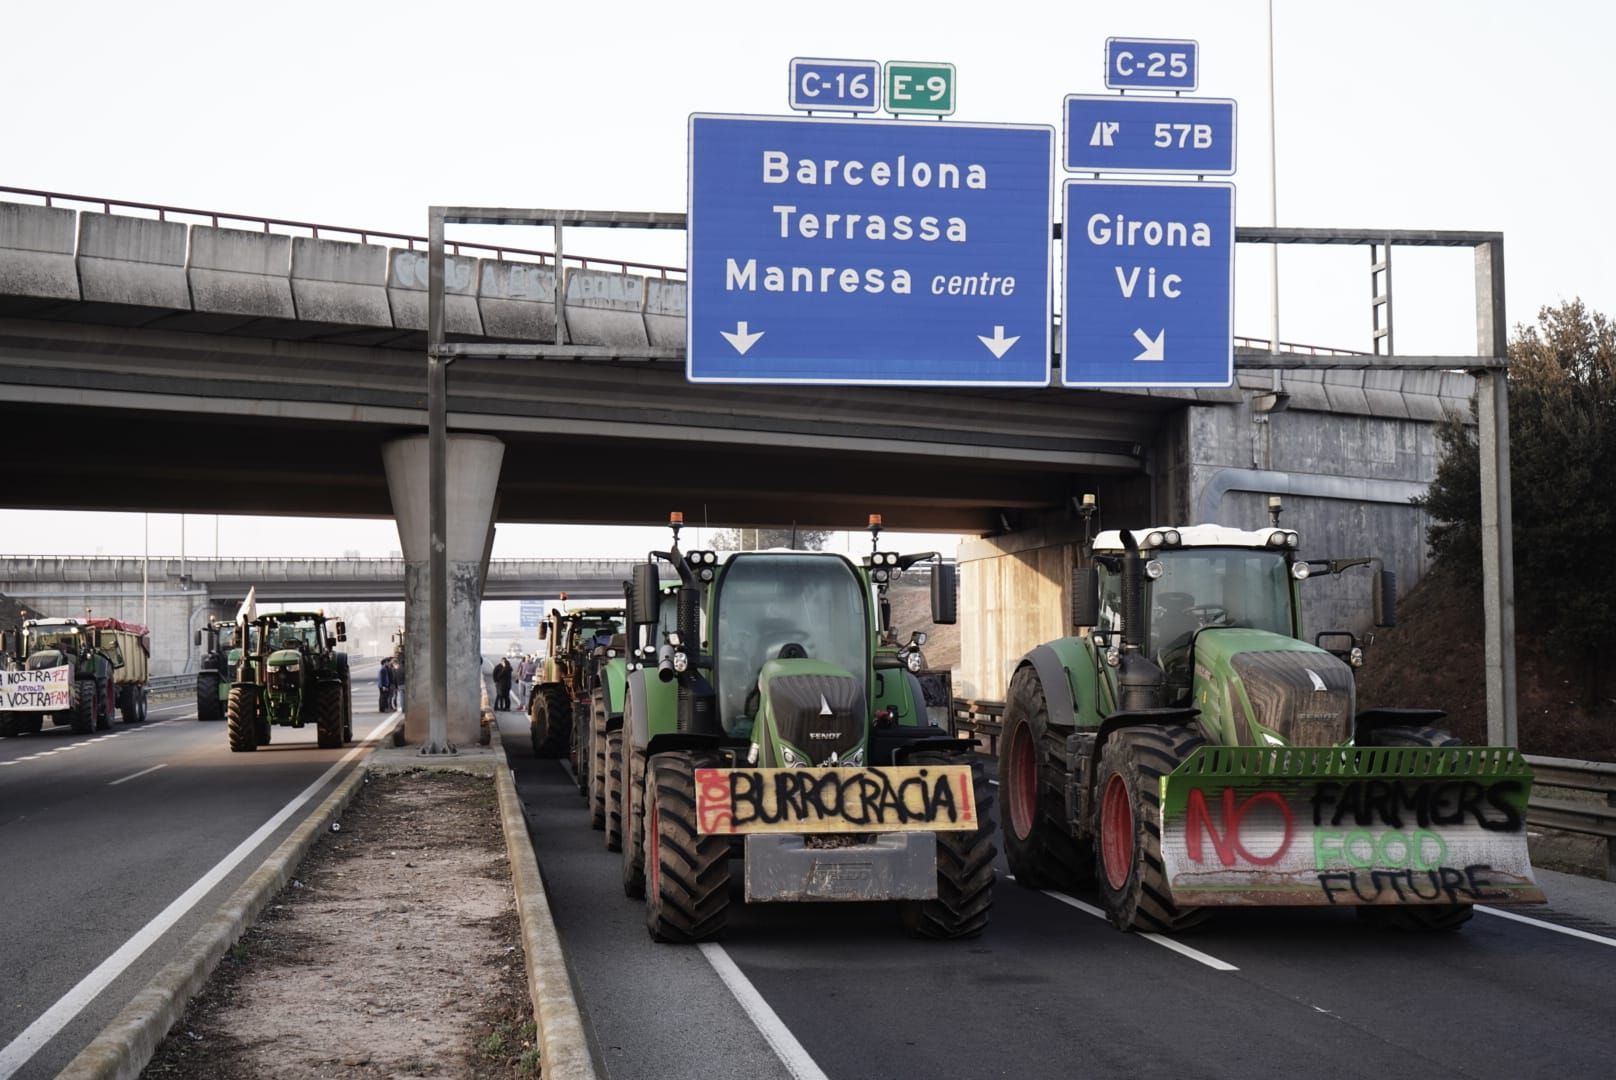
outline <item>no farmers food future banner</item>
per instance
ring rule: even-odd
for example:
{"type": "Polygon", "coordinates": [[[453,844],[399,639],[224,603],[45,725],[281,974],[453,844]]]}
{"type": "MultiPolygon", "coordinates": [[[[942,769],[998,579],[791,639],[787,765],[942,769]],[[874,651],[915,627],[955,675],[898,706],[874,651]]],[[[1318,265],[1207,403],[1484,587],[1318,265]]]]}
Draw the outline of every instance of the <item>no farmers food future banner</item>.
{"type": "Polygon", "coordinates": [[[53,711],[71,707],[70,683],[70,666],[63,665],[55,667],[28,671],[0,671],[0,711],[53,711]]]}

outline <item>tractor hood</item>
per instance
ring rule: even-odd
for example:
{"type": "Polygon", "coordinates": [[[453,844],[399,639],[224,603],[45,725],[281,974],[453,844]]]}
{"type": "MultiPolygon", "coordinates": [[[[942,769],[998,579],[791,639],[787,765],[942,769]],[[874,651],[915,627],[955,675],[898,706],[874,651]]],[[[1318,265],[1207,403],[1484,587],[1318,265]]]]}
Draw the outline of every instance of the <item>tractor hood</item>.
{"type": "Polygon", "coordinates": [[[774,659],[764,664],[759,677],[759,689],[765,703],[766,715],[772,720],[784,765],[823,765],[835,761],[861,760],[866,731],[866,705],[864,691],[858,679],[837,665],[809,659],[774,659]]]}
{"type": "Polygon", "coordinates": [[[272,652],[267,659],[268,666],[272,669],[289,667],[301,663],[302,657],[301,653],[295,649],[284,649],[272,652]]]}
{"type": "Polygon", "coordinates": [[[1194,703],[1203,710],[1203,723],[1220,730],[1221,740],[1231,745],[1263,746],[1285,744],[1296,746],[1331,746],[1347,742],[1353,735],[1355,685],[1350,667],[1331,654],[1300,640],[1262,630],[1214,627],[1203,630],[1196,636],[1194,670],[1194,703]]]}

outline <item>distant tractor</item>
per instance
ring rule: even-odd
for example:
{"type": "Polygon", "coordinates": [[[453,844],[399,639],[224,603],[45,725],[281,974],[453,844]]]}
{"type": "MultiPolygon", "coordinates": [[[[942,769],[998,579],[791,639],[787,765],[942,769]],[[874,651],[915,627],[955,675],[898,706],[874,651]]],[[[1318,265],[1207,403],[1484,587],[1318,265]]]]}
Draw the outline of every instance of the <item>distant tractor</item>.
{"type": "MultiPolygon", "coordinates": [[[[17,651],[25,670],[36,671],[68,667],[69,692],[66,707],[38,712],[0,713],[0,724],[5,724],[5,734],[38,733],[47,719],[80,734],[109,729],[119,698],[115,673],[126,665],[118,632],[111,628],[94,626],[91,621],[68,618],[43,618],[24,621],[18,633],[20,642],[17,651]]],[[[129,639],[141,642],[141,648],[149,641],[145,628],[119,622],[129,639]]],[[[144,687],[144,654],[139,659],[144,687]]],[[[132,719],[140,719],[142,714],[137,709],[132,719]]]]}
{"type": "Polygon", "coordinates": [[[242,651],[237,641],[238,627],[233,621],[211,620],[205,628],[195,631],[195,645],[203,650],[197,677],[197,717],[199,721],[211,722],[224,720],[233,674],[241,664],[242,651]]]}
{"type": "Polygon", "coordinates": [[[347,640],[343,621],[329,620],[320,612],[279,612],[237,624],[236,639],[250,641],[252,648],[241,656],[227,702],[228,737],[232,752],[247,752],[269,743],[273,726],[297,728],[315,724],[319,748],[339,748],[352,738],[351,692],[346,654],[335,651],[338,643],[347,640]]]}
{"type": "MultiPolygon", "coordinates": [[[[778,550],[719,553],[679,549],[680,515],[673,515],[673,544],[637,566],[630,594],[631,622],[660,636],[652,655],[641,654],[628,670],[622,727],[607,732],[608,785],[619,794],[624,891],[645,900],[648,933],[657,941],[696,942],[716,938],[726,927],[732,855],[741,854],[747,901],[897,901],[904,926],[920,937],[961,938],[979,934],[988,923],[994,888],[992,794],[971,746],[928,723],[921,691],[893,650],[877,649],[882,628],[877,587],[908,566],[934,557],[874,551],[860,563],[834,552],[778,550]],[[659,565],[671,566],[680,584],[670,596],[659,581],[659,565]]],[[[933,622],[952,623],[955,609],[953,566],[933,562],[933,622]]]]}
{"type": "MultiPolygon", "coordinates": [[[[1525,818],[1532,772],[1513,747],[1464,747],[1442,727],[1438,709],[1358,708],[1354,672],[1364,661],[1364,644],[1350,631],[1324,631],[1304,640],[1299,590],[1309,579],[1375,563],[1374,558],[1303,560],[1297,533],[1280,527],[1278,498],[1270,500],[1271,527],[1251,531],[1210,524],[1101,532],[1090,544],[1091,564],[1074,575],[1072,623],[1085,632],[1041,645],[1020,661],[1011,679],[999,747],[1004,843],[1015,881],[1028,888],[1095,888],[1110,922],[1119,929],[1174,933],[1204,921],[1212,908],[1229,905],[1351,905],[1365,918],[1409,930],[1449,930],[1470,919],[1474,905],[1542,902],[1527,853],[1525,818]]],[[[1395,623],[1396,578],[1382,569],[1375,593],[1377,626],[1395,623]]]]}
{"type": "Polygon", "coordinates": [[[596,673],[595,651],[609,649],[615,640],[620,649],[626,617],[622,606],[596,606],[569,610],[553,609],[540,627],[540,639],[548,642],[549,651],[535,675],[527,704],[534,755],[545,758],[562,758],[576,745],[575,732],[587,721],[590,698],[596,673]]]}

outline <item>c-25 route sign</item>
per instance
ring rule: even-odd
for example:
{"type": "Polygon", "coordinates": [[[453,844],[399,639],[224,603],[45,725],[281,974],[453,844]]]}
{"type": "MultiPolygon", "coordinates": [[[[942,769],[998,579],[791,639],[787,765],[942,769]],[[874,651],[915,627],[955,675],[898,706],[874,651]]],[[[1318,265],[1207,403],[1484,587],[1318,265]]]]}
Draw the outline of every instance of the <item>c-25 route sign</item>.
{"type": "Polygon", "coordinates": [[[1194,40],[1142,39],[1113,37],[1107,39],[1105,49],[1106,59],[1105,86],[1110,89],[1147,89],[1181,91],[1195,91],[1198,83],[1198,45],[1194,40]]]}
{"type": "Polygon", "coordinates": [[[1165,387],[1224,387],[1233,382],[1233,326],[1234,186],[1216,182],[1126,182],[1071,180],[1066,183],[1063,235],[1065,286],[1061,382],[1068,387],[1158,386],[1165,387]]]}
{"type": "Polygon", "coordinates": [[[1049,384],[1051,305],[1050,250],[1054,132],[1049,126],[1011,126],[795,117],[757,117],[696,114],[689,121],[687,373],[692,382],[725,382],[1041,386],[1049,384]]]}

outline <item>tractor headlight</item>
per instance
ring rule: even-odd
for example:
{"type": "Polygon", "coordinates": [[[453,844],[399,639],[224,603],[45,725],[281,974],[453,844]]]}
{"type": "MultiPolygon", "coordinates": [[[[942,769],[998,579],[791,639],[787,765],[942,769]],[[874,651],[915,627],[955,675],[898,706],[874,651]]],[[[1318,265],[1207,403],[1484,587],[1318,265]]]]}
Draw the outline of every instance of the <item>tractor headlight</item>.
{"type": "Polygon", "coordinates": [[[677,631],[670,631],[667,635],[666,639],[668,644],[677,648],[682,646],[682,635],[677,631]]]}
{"type": "Polygon", "coordinates": [[[1170,529],[1165,531],[1164,535],[1165,541],[1168,546],[1177,546],[1181,544],[1182,540],[1181,534],[1176,530],[1170,529]]]}
{"type": "Polygon", "coordinates": [[[1145,542],[1145,546],[1149,548],[1154,548],[1163,546],[1165,541],[1165,536],[1163,532],[1157,531],[1153,531],[1147,534],[1145,542]]]}
{"type": "Polygon", "coordinates": [[[1295,532],[1287,532],[1285,535],[1285,543],[1288,548],[1294,549],[1299,546],[1299,534],[1295,532]]]}
{"type": "Polygon", "coordinates": [[[698,572],[698,579],[705,583],[709,583],[713,581],[714,577],[714,569],[710,566],[703,566],[698,572]]]}
{"type": "Polygon", "coordinates": [[[1311,571],[1308,563],[1299,561],[1291,564],[1290,570],[1291,576],[1297,580],[1306,580],[1310,575],[1311,571]]]}
{"type": "Polygon", "coordinates": [[[674,651],[672,658],[672,666],[674,671],[679,674],[683,674],[688,670],[689,664],[689,655],[682,651],[674,651]]]}
{"type": "Polygon", "coordinates": [[[1351,667],[1356,668],[1362,667],[1364,663],[1364,653],[1362,647],[1353,646],[1348,654],[1348,662],[1351,667]]]}
{"type": "Polygon", "coordinates": [[[1160,560],[1152,559],[1147,562],[1144,568],[1146,576],[1150,579],[1155,580],[1161,578],[1165,573],[1165,566],[1160,560]]]}
{"type": "Polygon", "coordinates": [[[913,651],[908,654],[905,661],[907,669],[911,672],[919,672],[922,668],[923,659],[921,655],[918,651],[913,651]]]}
{"type": "Polygon", "coordinates": [[[840,759],[839,764],[844,767],[863,767],[865,763],[865,746],[861,745],[850,751],[840,759]]]}
{"type": "Polygon", "coordinates": [[[1285,534],[1281,531],[1274,531],[1269,534],[1266,541],[1267,546],[1277,548],[1285,546],[1285,534]]]}
{"type": "Polygon", "coordinates": [[[878,583],[886,583],[889,579],[890,575],[888,570],[883,568],[872,570],[871,574],[872,580],[878,583]]]}

